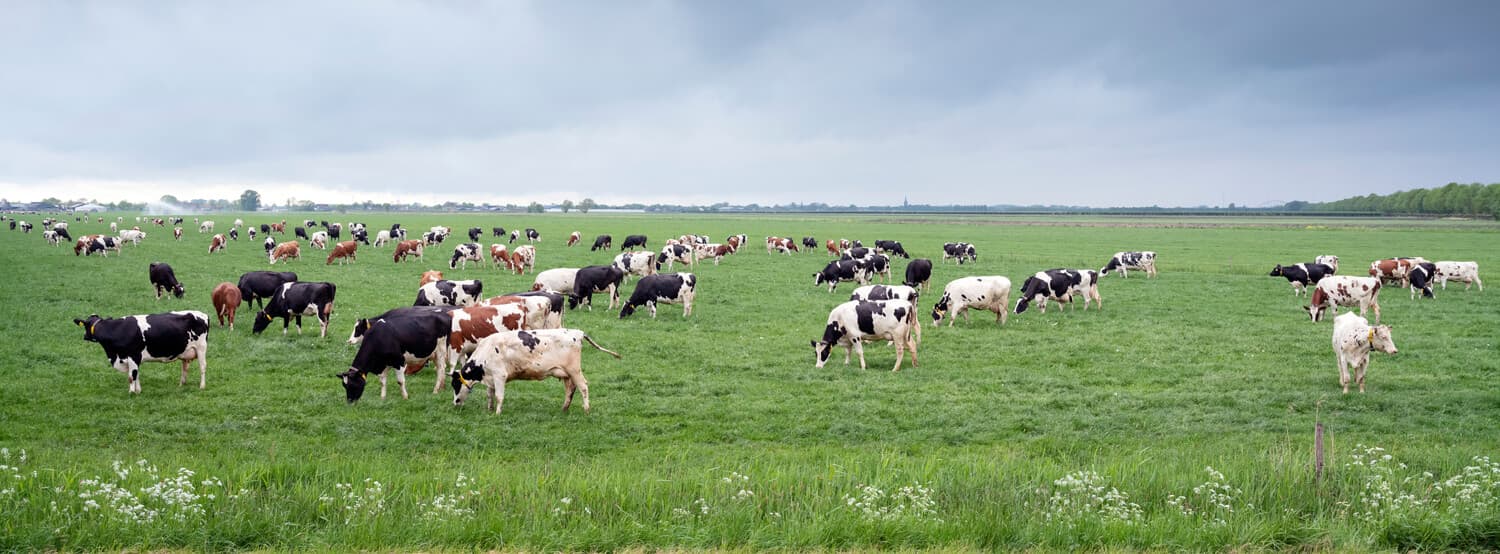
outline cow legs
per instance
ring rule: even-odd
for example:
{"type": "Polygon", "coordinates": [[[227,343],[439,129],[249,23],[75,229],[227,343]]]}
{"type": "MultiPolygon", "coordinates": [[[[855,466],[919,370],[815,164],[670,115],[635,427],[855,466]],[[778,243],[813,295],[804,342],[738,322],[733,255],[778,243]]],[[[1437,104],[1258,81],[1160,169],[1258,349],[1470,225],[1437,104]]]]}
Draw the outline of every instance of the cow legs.
{"type": "Polygon", "coordinates": [[[189,359],[185,358],[180,359],[181,365],[181,378],[180,376],[179,386],[184,386],[186,382],[189,367],[189,359]]]}
{"type": "MultiPolygon", "coordinates": [[[[402,371],[396,371],[396,380],[401,390],[401,395],[404,400],[409,398],[408,391],[406,385],[406,373],[403,369],[402,371]]],[[[384,376],[383,372],[382,376],[384,376]]]]}
{"type": "Polygon", "coordinates": [[[1366,359],[1355,367],[1355,379],[1358,384],[1359,392],[1364,395],[1365,391],[1365,375],[1368,364],[1368,356],[1366,359]]]}
{"type": "Polygon", "coordinates": [[[206,352],[202,351],[197,351],[197,359],[200,371],[200,390],[206,389],[206,352]]]}
{"type": "MultiPolygon", "coordinates": [[[[1379,325],[1380,323],[1381,312],[1378,303],[1372,303],[1371,306],[1374,312],[1376,320],[1376,324],[1379,325]]],[[[1363,309],[1360,314],[1363,315],[1363,309]]]]}
{"type": "Polygon", "coordinates": [[[908,347],[909,335],[904,337],[899,336],[894,338],[891,342],[897,351],[897,357],[892,372],[898,372],[903,360],[905,349],[908,347]]]}
{"type": "Polygon", "coordinates": [[[684,318],[689,317],[692,311],[692,297],[687,297],[684,302],[684,318]]]}
{"type": "Polygon", "coordinates": [[[861,362],[861,369],[863,370],[867,369],[862,340],[857,339],[852,342],[852,348],[856,351],[861,362]]]}
{"type": "Polygon", "coordinates": [[[503,408],[503,404],[505,392],[505,381],[497,379],[498,383],[491,381],[489,388],[489,407],[496,415],[500,414],[503,408]]]}
{"type": "Polygon", "coordinates": [[[380,382],[381,386],[380,397],[383,401],[386,397],[387,387],[387,371],[382,370],[380,374],[380,382]]]}

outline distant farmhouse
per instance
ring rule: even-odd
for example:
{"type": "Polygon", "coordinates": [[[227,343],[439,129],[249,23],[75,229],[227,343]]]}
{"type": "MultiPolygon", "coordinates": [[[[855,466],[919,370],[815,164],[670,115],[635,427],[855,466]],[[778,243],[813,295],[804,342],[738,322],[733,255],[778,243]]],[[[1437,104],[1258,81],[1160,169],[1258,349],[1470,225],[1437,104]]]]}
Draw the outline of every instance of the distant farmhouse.
{"type": "Polygon", "coordinates": [[[90,203],[87,203],[74,206],[69,210],[76,213],[81,213],[100,212],[107,211],[107,207],[101,205],[90,203]]]}

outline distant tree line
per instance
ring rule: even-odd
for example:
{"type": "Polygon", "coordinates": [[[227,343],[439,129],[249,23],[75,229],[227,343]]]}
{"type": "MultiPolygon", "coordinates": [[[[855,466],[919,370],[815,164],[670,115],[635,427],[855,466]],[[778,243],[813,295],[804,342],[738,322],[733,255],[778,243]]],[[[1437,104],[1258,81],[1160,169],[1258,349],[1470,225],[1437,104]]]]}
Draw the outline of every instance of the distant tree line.
{"type": "Polygon", "coordinates": [[[1317,211],[1344,212],[1376,212],[1384,214],[1488,216],[1500,218],[1500,183],[1486,185],[1479,183],[1464,184],[1450,183],[1442,187],[1405,190],[1386,195],[1372,194],[1347,198],[1336,201],[1308,205],[1309,209],[1317,211]]]}

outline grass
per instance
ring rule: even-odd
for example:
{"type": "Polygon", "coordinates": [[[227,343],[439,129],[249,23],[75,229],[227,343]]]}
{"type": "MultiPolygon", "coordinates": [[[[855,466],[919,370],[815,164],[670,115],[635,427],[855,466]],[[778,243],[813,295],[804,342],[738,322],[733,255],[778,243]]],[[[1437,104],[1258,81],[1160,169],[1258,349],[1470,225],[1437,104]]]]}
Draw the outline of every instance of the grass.
{"type": "MultiPolygon", "coordinates": [[[[261,246],[244,238],[213,257],[189,220],[183,242],[152,226],[146,242],[111,258],[77,257],[32,235],[0,230],[0,259],[15,280],[0,286],[0,445],[9,450],[0,478],[0,550],[239,549],[451,549],[604,550],[674,548],[833,549],[941,548],[1278,549],[1500,548],[1499,479],[1440,483],[1496,451],[1499,303],[1494,295],[1451,288],[1424,302],[1387,290],[1381,306],[1402,353],[1373,359],[1366,394],[1340,395],[1327,323],[1309,323],[1283,279],[1265,276],[1272,265],[1337,253],[1349,274],[1375,258],[1402,254],[1500,265],[1492,228],[1411,228],[1380,222],[1361,227],[1236,227],[1212,228],[986,225],[984,218],[819,217],[403,214],[359,217],[373,227],[533,227],[541,230],[538,269],[606,263],[616,253],[588,252],[594,234],[648,234],[654,247],[678,233],[749,234],[753,245],[716,267],[703,265],[693,318],[672,307],[622,320],[602,306],[564,319],[625,358],[585,353],[594,413],[560,413],[561,382],[513,382],[500,417],[429,392],[432,368],[411,377],[411,400],[371,395],[349,407],[333,374],[347,368],[356,348],[343,344],[354,319],[411,303],[421,270],[442,269],[449,278],[481,278],[490,294],[524,290],[531,279],[483,269],[447,270],[448,248],[433,248],[425,262],[391,264],[388,249],[362,247],[355,266],[325,266],[316,249],[288,266],[305,280],[339,284],[331,337],[249,333],[252,312],[241,307],[239,329],[210,332],[208,390],[177,386],[174,364],[145,365],[142,395],[132,397],[97,345],[84,342],[71,319],[93,313],[115,316],[183,309],[209,311],[212,285],[267,266],[261,246]],[[811,282],[827,255],[766,256],[757,243],[771,235],[901,240],[915,256],[935,258],[934,291],[920,302],[929,307],[946,281],[965,275],[1004,274],[1018,285],[1031,272],[1056,266],[1098,268],[1117,250],[1151,249],[1159,252],[1159,279],[1105,279],[1103,312],[1025,313],[1001,328],[980,313],[968,324],[924,330],[919,365],[891,374],[892,348],[868,347],[869,372],[837,363],[816,371],[808,341],[818,338],[826,315],[853,287],[829,294],[811,282]],[[150,261],[169,261],[189,291],[182,300],[154,300],[145,271],[150,261]],[[1330,430],[1328,476],[1317,482],[1310,473],[1313,422],[1330,430]],[[1229,510],[1206,510],[1207,465],[1221,473],[1234,494],[1229,510]],[[1139,507],[1139,519],[1123,522],[1092,500],[1114,487],[1139,507]],[[977,244],[978,264],[941,265],[940,245],[954,239],[977,244]],[[1376,470],[1352,463],[1357,444],[1385,446],[1394,460],[1376,470]],[[1415,499],[1366,513],[1372,485],[1395,482],[1391,495],[1415,499]],[[1098,472],[1102,492],[1076,491],[1055,481],[1080,471],[1098,472]],[[121,504],[90,508],[81,496],[111,491],[121,504]],[[583,232],[585,245],[562,246],[572,230],[583,232]],[[1194,515],[1168,503],[1184,496],[1194,515]],[[115,462],[137,468],[122,479],[115,462]],[[177,468],[194,471],[183,488],[177,468]]],[[[72,223],[75,237],[104,225],[72,223]]],[[[235,215],[215,215],[222,232],[235,215]]]]}

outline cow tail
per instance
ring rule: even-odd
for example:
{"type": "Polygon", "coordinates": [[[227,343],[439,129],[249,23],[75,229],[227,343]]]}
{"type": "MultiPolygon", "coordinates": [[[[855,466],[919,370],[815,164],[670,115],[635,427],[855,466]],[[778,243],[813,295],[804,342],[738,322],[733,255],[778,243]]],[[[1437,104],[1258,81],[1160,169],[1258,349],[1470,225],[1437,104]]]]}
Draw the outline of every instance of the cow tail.
{"type": "Polygon", "coordinates": [[[596,343],[591,337],[584,333],[583,338],[584,340],[597,349],[611,355],[617,359],[621,359],[621,355],[613,351],[604,348],[596,343]]]}
{"type": "Polygon", "coordinates": [[[918,310],[914,301],[907,317],[907,323],[910,328],[914,328],[915,338],[917,343],[921,343],[922,325],[917,316],[918,310]]]}

